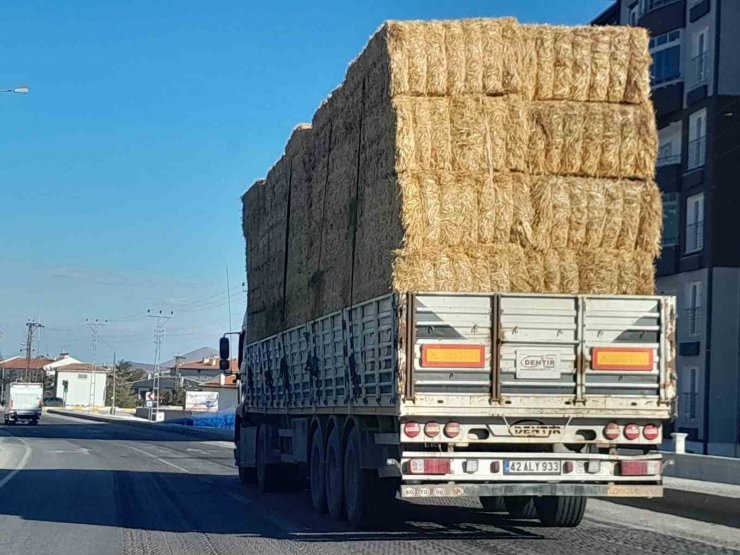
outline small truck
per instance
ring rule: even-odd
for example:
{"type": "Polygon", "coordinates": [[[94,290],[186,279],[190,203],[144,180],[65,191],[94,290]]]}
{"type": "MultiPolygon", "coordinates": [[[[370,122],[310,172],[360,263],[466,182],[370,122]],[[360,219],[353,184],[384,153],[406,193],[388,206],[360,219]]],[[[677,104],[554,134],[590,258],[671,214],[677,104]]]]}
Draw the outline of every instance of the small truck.
{"type": "MultiPolygon", "coordinates": [[[[589,497],[662,497],[663,458],[660,452],[664,423],[676,415],[675,298],[663,296],[626,296],[472,293],[394,293],[355,305],[247,345],[239,335],[240,399],[235,418],[235,462],[242,482],[257,485],[266,492],[308,482],[314,509],[361,526],[397,495],[404,500],[478,496],[485,509],[507,511],[512,517],[539,519],[545,526],[574,527],[580,523],[589,497]]],[[[222,370],[228,369],[229,341],[225,335],[221,341],[222,370]]]]}
{"type": "Polygon", "coordinates": [[[21,422],[25,422],[36,425],[41,417],[42,409],[43,384],[39,383],[12,382],[6,389],[6,394],[2,402],[4,421],[6,425],[21,422]]]}

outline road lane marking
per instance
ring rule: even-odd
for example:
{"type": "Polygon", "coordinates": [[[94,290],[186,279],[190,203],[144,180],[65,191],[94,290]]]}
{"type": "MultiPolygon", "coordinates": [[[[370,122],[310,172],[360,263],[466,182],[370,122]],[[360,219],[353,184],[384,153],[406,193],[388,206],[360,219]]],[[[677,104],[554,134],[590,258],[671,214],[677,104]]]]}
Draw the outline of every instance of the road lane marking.
{"type": "Polygon", "coordinates": [[[11,472],[0,481],[0,490],[16,476],[26,465],[29,458],[31,454],[31,448],[23,439],[11,434],[9,436],[19,440],[24,449],[24,454],[19,462],[11,472]]]}
{"type": "Polygon", "coordinates": [[[117,444],[123,447],[136,451],[156,460],[159,462],[177,469],[189,474],[192,472],[178,465],[138,448],[129,445],[123,444],[117,444]]]}

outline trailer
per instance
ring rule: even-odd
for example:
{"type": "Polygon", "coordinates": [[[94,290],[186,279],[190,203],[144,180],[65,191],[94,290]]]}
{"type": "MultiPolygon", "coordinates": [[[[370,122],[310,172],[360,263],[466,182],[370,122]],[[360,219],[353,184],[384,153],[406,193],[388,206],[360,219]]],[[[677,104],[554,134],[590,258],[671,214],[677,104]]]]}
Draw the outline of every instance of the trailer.
{"type": "MultiPolygon", "coordinates": [[[[676,415],[675,298],[662,296],[620,296],[453,293],[394,293],[363,302],[248,345],[240,335],[240,401],[236,414],[234,458],[242,483],[256,483],[264,493],[308,481],[313,506],[359,527],[396,495],[404,499],[478,496],[486,509],[505,509],[515,518],[537,518],[546,526],[578,526],[589,497],[662,497],[663,458],[658,450],[663,438],[663,424],[676,415]]],[[[228,341],[223,341],[222,358],[228,358],[228,341]]]]}
{"type": "Polygon", "coordinates": [[[39,383],[33,383],[15,382],[9,384],[5,397],[2,401],[3,415],[5,424],[15,424],[19,422],[26,422],[34,425],[38,424],[42,411],[43,384],[39,383]]]}

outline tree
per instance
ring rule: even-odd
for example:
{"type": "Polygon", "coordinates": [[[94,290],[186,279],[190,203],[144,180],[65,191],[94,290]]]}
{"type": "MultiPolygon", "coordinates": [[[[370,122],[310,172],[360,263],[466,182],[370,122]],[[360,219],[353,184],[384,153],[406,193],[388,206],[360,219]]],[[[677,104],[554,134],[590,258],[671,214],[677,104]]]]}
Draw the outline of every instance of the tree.
{"type": "MultiPolygon", "coordinates": [[[[133,368],[132,363],[122,359],[115,363],[116,403],[116,408],[134,408],[141,404],[136,392],[131,387],[133,382],[146,378],[146,373],[142,370],[133,368]]],[[[112,405],[113,383],[114,383],[113,376],[109,376],[106,392],[106,405],[112,405]]]]}

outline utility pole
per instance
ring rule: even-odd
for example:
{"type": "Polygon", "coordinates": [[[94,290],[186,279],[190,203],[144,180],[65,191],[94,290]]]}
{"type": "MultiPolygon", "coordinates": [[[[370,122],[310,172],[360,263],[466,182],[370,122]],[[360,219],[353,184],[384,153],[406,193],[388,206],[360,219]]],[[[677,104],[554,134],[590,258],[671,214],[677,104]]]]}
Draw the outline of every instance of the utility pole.
{"type": "Polygon", "coordinates": [[[155,352],[154,361],[153,392],[155,399],[154,421],[158,421],[159,408],[160,404],[160,368],[159,368],[161,353],[161,346],[164,334],[164,327],[174,314],[171,310],[168,314],[160,310],[155,312],[149,308],[146,315],[151,318],[156,318],[156,323],[154,333],[155,352]]]}
{"type": "Polygon", "coordinates": [[[93,357],[90,381],[89,394],[89,400],[90,413],[93,409],[95,404],[96,384],[96,359],[97,347],[99,339],[100,329],[107,324],[107,319],[101,319],[97,318],[93,319],[86,318],[85,323],[89,328],[91,332],[92,340],[93,357]]]}
{"type": "Polygon", "coordinates": [[[110,414],[115,415],[116,405],[116,354],[114,351],[113,355],[112,378],[113,379],[112,400],[112,404],[110,414]]]}
{"type": "Polygon", "coordinates": [[[39,329],[45,327],[43,325],[35,321],[28,321],[26,324],[28,329],[27,330],[27,335],[25,348],[26,354],[26,360],[24,377],[24,381],[28,381],[29,377],[30,367],[32,355],[33,345],[33,337],[36,329],[39,329]]]}
{"type": "MultiPolygon", "coordinates": [[[[180,361],[184,360],[186,357],[182,355],[174,355],[175,365],[175,370],[176,382],[177,386],[176,391],[179,391],[183,389],[183,384],[182,379],[180,375],[180,361]]],[[[184,402],[183,407],[184,409],[184,402]]]]}

